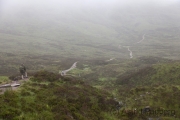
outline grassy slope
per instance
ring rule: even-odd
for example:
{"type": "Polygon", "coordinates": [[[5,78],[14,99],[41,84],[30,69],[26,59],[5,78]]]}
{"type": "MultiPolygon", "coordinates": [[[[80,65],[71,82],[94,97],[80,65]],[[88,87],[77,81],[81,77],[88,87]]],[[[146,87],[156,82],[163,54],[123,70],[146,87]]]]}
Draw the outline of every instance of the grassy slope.
{"type": "MultiPolygon", "coordinates": [[[[179,56],[179,14],[168,12],[160,12],[155,15],[152,15],[145,13],[134,14],[132,10],[129,13],[125,12],[124,14],[114,13],[115,15],[110,19],[103,19],[99,16],[94,20],[89,16],[85,19],[75,18],[71,16],[63,16],[63,22],[61,17],[53,18],[38,18],[33,16],[23,17],[20,15],[21,20],[15,16],[12,20],[4,18],[0,20],[0,40],[2,44],[0,45],[1,55],[0,59],[1,63],[1,74],[13,74],[18,73],[18,65],[21,63],[25,63],[29,69],[28,70],[33,72],[39,70],[44,69],[58,73],[59,68],[63,70],[68,68],[76,61],[78,61],[78,68],[69,73],[77,77],[80,75],[81,79],[85,80],[92,85],[105,90],[109,91],[120,100],[126,101],[130,109],[135,107],[140,108],[149,105],[153,107],[162,107],[165,109],[172,109],[177,111],[177,115],[179,116],[178,104],[179,88],[179,62],[164,64],[159,64],[151,66],[153,64],[166,61],[166,60],[158,58],[151,58],[125,59],[118,59],[108,62],[104,62],[112,57],[121,58],[129,58],[129,53],[126,48],[122,48],[118,49],[118,45],[131,45],[142,39],[142,35],[146,33],[145,41],[139,44],[135,44],[131,49],[135,57],[144,56],[154,56],[177,59],[179,56]],[[151,93],[151,95],[146,95],[143,99],[139,95],[145,95],[147,91],[151,93]],[[138,103],[134,100],[138,98],[138,103]]],[[[40,95],[47,94],[47,88],[42,88],[46,92],[44,93],[39,92],[40,96],[36,96],[31,88],[26,88],[28,86],[36,85],[38,90],[41,85],[38,83],[30,83],[25,87],[25,93],[17,93],[17,95],[24,96],[24,101],[33,100],[29,102],[36,105],[34,97],[44,97],[40,95]]],[[[32,116],[28,113],[31,109],[28,102],[27,105],[27,113],[23,113],[15,111],[25,117],[40,117],[35,114],[32,116]]],[[[52,118],[53,116],[48,107],[40,116],[48,115],[52,118]]],[[[105,113],[101,117],[106,116],[108,118],[109,114],[105,113]]],[[[75,88],[83,91],[85,89],[79,89],[77,84],[75,88]]],[[[67,101],[67,110],[70,110],[67,101]]],[[[32,111],[37,112],[35,107],[32,111]]],[[[87,93],[92,90],[90,87],[87,93]]],[[[9,102],[6,106],[11,106],[9,102]]],[[[14,107],[9,111],[14,110],[14,107]]],[[[72,88],[69,85],[68,88],[72,88]]],[[[94,92],[96,93],[97,88],[94,92]]]]}
{"type": "MultiPolygon", "coordinates": [[[[97,90],[109,92],[111,97],[117,97],[118,101],[122,101],[127,104],[126,109],[130,109],[136,108],[139,110],[146,106],[150,106],[154,109],[162,108],[165,110],[175,110],[178,117],[179,115],[179,99],[178,97],[180,93],[179,76],[179,61],[173,61],[160,58],[152,57],[142,57],[135,60],[118,59],[108,62],[103,60],[99,60],[79,61],[77,64],[77,68],[68,73],[72,75],[76,78],[83,80],[87,84],[89,84],[96,87],[96,90],[94,91],[95,88],[90,88],[86,86],[88,92],[90,90],[93,95],[96,94],[97,90]]],[[[29,99],[28,95],[34,95],[30,97],[36,96],[36,86],[32,90],[32,85],[36,85],[38,90],[42,83],[47,85],[43,86],[43,91],[50,89],[48,86],[50,85],[48,81],[52,81],[57,77],[47,73],[38,73],[35,77],[34,82],[25,84],[21,91],[26,91],[21,94],[29,99]]],[[[79,90],[78,94],[84,90],[83,86],[75,81],[74,82],[69,78],[62,78],[62,80],[58,82],[53,83],[53,87],[63,86],[59,88],[64,89],[73,87],[73,89],[79,90]]],[[[125,113],[124,117],[128,117],[136,119],[144,118],[145,116],[137,114],[132,116],[125,113]]],[[[104,112],[101,117],[107,118],[111,119],[111,114],[104,112]]],[[[69,63],[64,64],[64,68],[71,65],[71,63],[76,59],[69,59],[69,63]]],[[[71,95],[76,96],[76,92],[75,94],[74,91],[69,91],[71,95]]],[[[26,117],[29,116],[29,113],[26,113],[22,116],[26,117]]],[[[118,114],[116,117],[122,118],[122,115],[118,114]]],[[[171,116],[166,118],[169,119],[175,119],[171,116]]],[[[47,110],[44,114],[48,113],[52,111],[47,110]]],[[[37,96],[40,94],[47,94],[39,92],[37,96]]],[[[88,93],[84,93],[90,96],[92,95],[88,93]]],[[[40,117],[35,115],[34,115],[31,117],[40,117]]],[[[77,105],[77,101],[73,104],[77,105]]],[[[47,102],[46,100],[42,102],[47,102]]],[[[78,107],[76,105],[75,109],[78,107]]],[[[33,111],[36,113],[37,111],[33,111]]],[[[51,94],[54,95],[54,93],[51,94]]]]}
{"type": "Polygon", "coordinates": [[[179,85],[179,78],[180,80],[179,71],[180,73],[179,68],[180,70],[179,62],[172,62],[174,63],[170,63],[162,64],[163,63],[156,64],[152,66],[143,68],[144,69],[140,69],[134,72],[131,72],[131,74],[127,72],[125,75],[118,77],[120,78],[116,81],[123,85],[126,84],[136,86],[152,85],[167,84],[174,84],[179,85]]]}
{"type": "Polygon", "coordinates": [[[41,14],[41,16],[32,12],[34,11],[27,10],[23,13],[15,12],[14,14],[13,12],[3,16],[0,20],[0,39],[1,43],[0,48],[1,52],[13,53],[18,54],[41,54],[61,56],[78,57],[88,58],[101,57],[105,56],[108,57],[121,57],[129,58],[129,54],[126,48],[118,49],[118,45],[133,45],[132,50],[135,57],[152,55],[156,56],[174,58],[179,58],[178,54],[179,48],[179,35],[180,25],[179,21],[180,17],[176,10],[180,9],[175,7],[174,8],[170,7],[168,11],[164,12],[165,8],[154,9],[154,11],[146,10],[144,11],[140,9],[132,8],[128,10],[124,9],[123,10],[119,9],[112,11],[111,17],[106,15],[100,15],[95,10],[89,11],[86,13],[76,10],[73,15],[69,13],[65,14],[60,13],[55,15],[49,11],[46,13],[41,14]],[[138,44],[133,44],[141,40],[144,34],[146,34],[145,39],[142,43],[138,44]],[[45,16],[49,16],[48,18],[45,16]]]}
{"type": "MultiPolygon", "coordinates": [[[[137,16],[131,11],[123,14],[115,14],[110,18],[105,19],[101,16],[95,18],[95,15],[89,15],[82,14],[82,19],[70,15],[68,16],[64,15],[55,17],[43,18],[35,16],[26,16],[9,14],[12,18],[5,17],[0,20],[0,43],[0,56],[0,75],[9,75],[18,73],[18,67],[22,62],[27,66],[29,71],[35,71],[44,69],[57,72],[61,69],[66,69],[77,60],[80,61],[95,59],[107,60],[111,58],[125,58],[129,59],[129,51],[125,47],[118,48],[119,45],[133,45],[130,49],[132,50],[134,58],[137,58],[143,56],[154,56],[166,58],[179,59],[179,28],[178,15],[172,13],[170,16],[173,15],[172,19],[164,19],[163,15],[160,13],[156,16],[147,16],[147,13],[139,13],[137,16]],[[63,67],[62,64],[72,58],[76,60],[63,67]],[[145,33],[145,40],[138,44],[133,44],[141,40],[145,33]]],[[[168,12],[164,15],[169,16],[168,12]]]]}
{"type": "MultiPolygon", "coordinates": [[[[174,110],[178,118],[179,116],[179,106],[180,84],[179,79],[180,81],[179,70],[179,61],[173,61],[159,58],[151,57],[143,57],[135,61],[133,60],[126,61],[120,60],[115,60],[108,62],[94,62],[97,64],[84,64],[83,71],[77,69],[71,72],[71,74],[77,75],[80,73],[82,78],[87,82],[98,88],[109,92],[120,101],[126,102],[126,109],[132,110],[137,107],[138,111],[146,106],[151,106],[151,109],[158,110],[156,109],[170,110],[174,110]]],[[[128,116],[135,119],[139,119],[145,117],[144,115],[140,114],[137,114],[128,116]]],[[[175,119],[173,115],[168,116],[163,114],[162,118],[167,120],[171,119],[175,119]]],[[[120,119],[123,115],[119,115],[120,119]]],[[[152,117],[154,115],[149,115],[152,117]]]]}
{"type": "MultiPolygon", "coordinates": [[[[63,62],[73,58],[75,60],[81,61],[95,59],[106,60],[112,58],[125,58],[129,59],[129,51],[124,47],[117,47],[120,45],[132,45],[131,49],[133,53],[134,59],[143,56],[153,56],[166,58],[179,59],[179,33],[180,29],[179,16],[178,12],[179,7],[170,7],[167,12],[164,12],[165,8],[154,9],[154,11],[148,10],[143,11],[142,9],[137,10],[134,8],[121,10],[119,9],[114,10],[110,16],[98,13],[94,10],[86,11],[87,13],[80,11],[74,11],[74,15],[67,11],[68,14],[59,13],[54,15],[52,11],[48,11],[45,13],[39,13],[35,14],[32,10],[24,10],[24,12],[9,12],[0,19],[0,56],[0,75],[8,75],[18,73],[18,66],[22,63],[26,64],[30,71],[44,69],[58,72],[60,68],[66,69],[68,66],[62,67],[63,62]],[[146,34],[143,42],[136,44],[136,42],[140,41],[145,33],[146,34]]],[[[71,61],[72,63],[69,63],[69,66],[76,61],[71,61]]]]}
{"type": "MultiPolygon", "coordinates": [[[[174,62],[166,63],[161,63],[155,64],[151,66],[143,68],[133,72],[127,72],[123,75],[119,76],[119,77],[116,81],[116,87],[113,88],[117,88],[116,92],[116,96],[119,96],[119,99],[125,101],[127,104],[129,109],[138,108],[136,109],[141,109],[146,106],[151,106],[152,109],[159,109],[160,107],[164,109],[165,110],[174,110],[177,116],[179,117],[179,106],[180,84],[179,79],[180,81],[179,70],[180,66],[179,65],[179,61],[174,62]]],[[[166,116],[168,115],[163,115],[164,119],[167,117],[166,119],[174,119],[172,114],[169,118],[166,116]]]]}
{"type": "Polygon", "coordinates": [[[9,120],[14,119],[45,119],[49,120],[58,119],[66,119],[71,120],[69,119],[87,120],[110,119],[112,120],[117,118],[110,114],[110,108],[116,106],[114,105],[118,103],[112,99],[112,95],[104,91],[96,89],[91,86],[84,83],[83,81],[70,78],[67,77],[59,78],[59,75],[50,72],[42,71],[35,74],[33,78],[29,81],[23,84],[17,92],[11,91],[7,91],[2,95],[0,95],[0,118],[9,120]]]}

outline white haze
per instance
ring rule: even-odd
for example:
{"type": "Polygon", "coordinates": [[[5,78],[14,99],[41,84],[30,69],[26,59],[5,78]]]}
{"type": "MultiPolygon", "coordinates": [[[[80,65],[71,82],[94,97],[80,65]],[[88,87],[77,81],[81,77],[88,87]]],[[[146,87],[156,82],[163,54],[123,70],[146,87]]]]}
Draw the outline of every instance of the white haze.
{"type": "Polygon", "coordinates": [[[6,14],[6,12],[10,12],[19,10],[22,11],[25,9],[36,10],[44,10],[44,12],[48,11],[53,9],[59,11],[67,10],[86,9],[96,9],[100,8],[103,9],[110,9],[118,7],[122,8],[123,7],[131,7],[135,6],[139,7],[144,6],[165,6],[175,4],[179,2],[179,0],[1,0],[0,3],[0,10],[1,14],[6,14]]]}
{"type": "MultiPolygon", "coordinates": [[[[40,21],[45,20],[52,25],[67,23],[70,26],[75,23],[85,21],[87,21],[91,23],[95,23],[102,24],[106,26],[112,26],[116,27],[115,22],[119,24],[120,23],[124,25],[134,22],[135,18],[137,23],[141,18],[144,21],[152,22],[148,20],[153,20],[156,25],[162,24],[162,26],[166,24],[171,24],[174,26],[179,25],[179,20],[180,0],[0,0],[0,25],[6,28],[5,24],[12,25],[18,24],[16,28],[23,22],[25,27],[26,26],[31,23],[39,21],[38,26],[40,26],[42,22],[40,21]],[[145,16],[150,16],[150,19],[145,16]],[[131,18],[133,14],[134,19],[131,18]]],[[[42,24],[43,27],[47,24],[42,24]]],[[[149,28],[149,26],[143,26],[145,27],[149,28]]]]}

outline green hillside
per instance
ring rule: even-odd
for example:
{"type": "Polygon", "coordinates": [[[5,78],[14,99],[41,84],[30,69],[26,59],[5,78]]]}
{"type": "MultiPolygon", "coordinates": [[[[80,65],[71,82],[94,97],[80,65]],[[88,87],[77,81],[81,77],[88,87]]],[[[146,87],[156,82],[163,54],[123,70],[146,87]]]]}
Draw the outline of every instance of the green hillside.
{"type": "Polygon", "coordinates": [[[129,120],[144,120],[150,118],[155,118],[159,117],[164,120],[172,120],[179,119],[179,97],[180,93],[179,74],[179,61],[175,61],[152,57],[143,57],[136,60],[125,60],[121,59],[117,60],[113,60],[109,62],[100,60],[87,61],[83,63],[79,64],[79,66],[70,72],[65,78],[57,74],[45,71],[41,71],[34,74],[29,81],[23,83],[23,85],[16,91],[8,91],[1,95],[0,100],[3,103],[0,108],[1,112],[0,117],[6,119],[45,119],[46,117],[49,119],[92,119],[116,120],[120,119],[129,120]],[[150,106],[151,111],[164,111],[162,113],[158,112],[155,114],[148,112],[142,114],[142,110],[147,106],[150,106]],[[117,111],[116,107],[119,101],[123,101],[123,106],[120,107],[119,112],[117,111]],[[10,101],[4,103],[4,100],[10,101]],[[168,111],[172,113],[163,113],[168,111]],[[7,109],[3,109],[5,105],[7,109]]]}
{"type": "Polygon", "coordinates": [[[52,8],[43,11],[38,8],[30,9],[26,9],[20,7],[16,9],[4,10],[4,14],[2,13],[0,20],[0,62],[0,75],[10,75],[18,73],[18,66],[22,63],[26,64],[31,72],[43,69],[58,72],[60,68],[64,69],[74,62],[76,61],[97,60],[107,60],[112,58],[121,59],[130,59],[130,53],[126,46],[130,46],[133,56],[133,60],[139,59],[141,57],[146,57],[151,56],[172,59],[179,59],[180,43],[180,38],[179,34],[180,30],[179,13],[179,5],[171,5],[173,6],[156,7],[152,9],[148,7],[136,8],[137,7],[125,8],[118,7],[109,9],[106,12],[110,14],[104,14],[105,8],[97,9],[88,8],[90,9],[80,8],[73,11],[69,10],[65,10],[63,11],[52,8]],[[72,60],[70,64],[63,61],[68,61],[72,60]],[[63,63],[68,65],[63,67],[63,63]]]}
{"type": "Polygon", "coordinates": [[[124,8],[111,8],[105,12],[108,12],[112,14],[105,14],[103,10],[106,8],[98,9],[88,9],[80,8],[73,11],[69,10],[63,10],[65,11],[58,10],[55,12],[55,7],[48,10],[27,9],[19,8],[13,11],[11,9],[2,15],[0,22],[0,41],[1,43],[0,48],[1,52],[6,53],[33,55],[49,55],[62,56],[88,58],[102,57],[104,56],[108,57],[129,58],[129,53],[126,47],[117,47],[120,46],[131,46],[131,49],[135,58],[142,56],[154,56],[166,58],[178,59],[179,44],[180,18],[178,11],[180,9],[178,5],[162,7],[144,7],[136,8],[138,7],[124,8]],[[144,41],[138,44],[138,42],[142,40],[143,35],[145,35],[144,41]]]}
{"type": "Polygon", "coordinates": [[[180,118],[180,73],[180,58],[179,54],[180,50],[180,2],[156,1],[143,2],[138,0],[134,2],[117,0],[96,1],[90,0],[85,1],[81,0],[75,1],[72,0],[62,1],[53,0],[48,3],[48,0],[40,1],[29,0],[20,2],[16,0],[0,0],[0,86],[6,84],[15,83],[16,78],[21,78],[19,71],[19,67],[22,63],[27,67],[28,79],[18,81],[21,85],[15,88],[0,88],[0,120],[100,120],[179,120],[180,118]],[[68,70],[76,63],[76,67],[67,72],[65,76],[61,76],[61,72],[68,70]]]}
{"type": "Polygon", "coordinates": [[[179,85],[180,75],[179,77],[180,63],[178,62],[172,62],[174,63],[170,63],[162,64],[163,63],[156,64],[151,66],[136,70],[137,71],[132,72],[128,72],[118,78],[117,83],[121,84],[122,85],[142,86],[160,85],[164,84],[173,85],[179,85]]]}
{"type": "Polygon", "coordinates": [[[110,114],[110,109],[116,105],[117,101],[114,100],[110,94],[106,92],[92,87],[92,86],[88,85],[82,81],[71,78],[65,77],[61,77],[57,74],[51,73],[45,71],[41,71],[36,73],[29,81],[24,82],[22,86],[16,91],[8,90],[4,94],[0,95],[0,119],[5,119],[12,120],[16,119],[25,120],[30,120],[28,119],[35,120],[39,119],[48,120],[72,120],[70,119],[86,120],[111,119],[111,120],[116,119],[116,116],[110,114]]]}

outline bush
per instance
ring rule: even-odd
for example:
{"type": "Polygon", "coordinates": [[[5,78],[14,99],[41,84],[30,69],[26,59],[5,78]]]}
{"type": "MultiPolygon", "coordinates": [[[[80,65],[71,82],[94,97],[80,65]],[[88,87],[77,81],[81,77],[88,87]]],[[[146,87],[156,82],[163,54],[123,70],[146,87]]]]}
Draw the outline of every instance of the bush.
{"type": "Polygon", "coordinates": [[[15,118],[17,116],[21,114],[20,107],[18,103],[19,99],[18,95],[13,91],[6,91],[0,98],[0,119],[3,118],[1,119],[6,119],[10,120],[15,118]]]}
{"type": "Polygon", "coordinates": [[[53,82],[59,79],[60,77],[60,75],[50,72],[45,71],[42,71],[35,73],[34,77],[31,79],[34,81],[43,82],[41,81],[46,81],[53,82]]]}

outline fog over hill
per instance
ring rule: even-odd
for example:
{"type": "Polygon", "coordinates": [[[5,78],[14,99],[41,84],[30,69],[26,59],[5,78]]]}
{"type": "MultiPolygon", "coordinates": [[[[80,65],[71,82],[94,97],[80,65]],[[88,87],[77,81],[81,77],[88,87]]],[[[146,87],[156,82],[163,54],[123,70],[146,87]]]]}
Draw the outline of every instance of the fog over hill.
{"type": "Polygon", "coordinates": [[[135,120],[156,119],[169,120],[180,119],[180,58],[180,0],[0,0],[0,120],[5,119],[10,120],[14,119],[35,120],[41,119],[56,120],[74,119],[75,120],[135,120]],[[21,80],[23,72],[27,69],[28,78],[21,80]],[[25,65],[26,69],[18,69],[21,64],[25,65]],[[11,87],[16,86],[16,89],[11,87]]]}
{"type": "Polygon", "coordinates": [[[179,45],[180,20],[180,16],[178,12],[180,9],[180,0],[137,0],[136,2],[119,0],[105,0],[101,1],[89,0],[79,0],[75,1],[71,0],[62,1],[54,0],[41,0],[37,1],[33,0],[23,0],[25,1],[17,0],[0,0],[0,40],[2,44],[0,46],[3,52],[10,52],[14,51],[18,52],[23,50],[26,53],[56,54],[54,53],[66,54],[73,53],[75,49],[77,56],[85,56],[90,55],[99,56],[95,53],[104,54],[108,56],[123,57],[129,57],[127,49],[125,48],[119,50],[117,45],[128,46],[132,46],[132,50],[135,56],[150,55],[165,57],[177,58],[177,53],[173,52],[180,50],[177,46],[179,45]],[[147,40],[138,45],[133,45],[141,40],[144,34],[146,34],[145,39],[147,40]],[[22,48],[16,47],[21,44],[22,48]],[[156,48],[157,53],[153,53],[156,48]],[[12,49],[5,50],[7,47],[12,49]],[[87,50],[87,54],[83,52],[87,50]]]}

